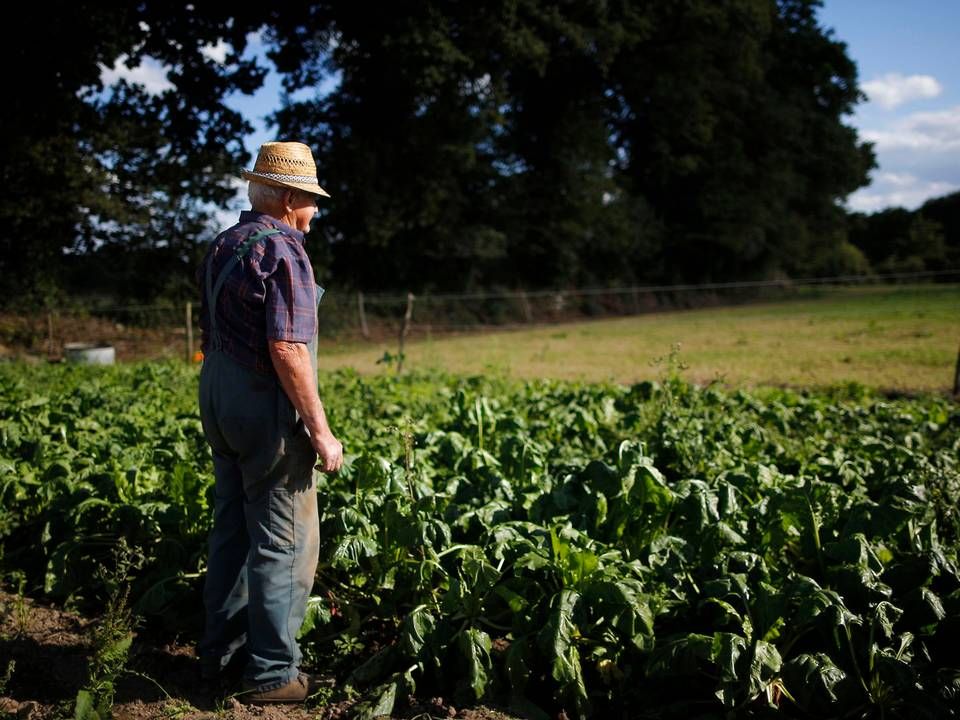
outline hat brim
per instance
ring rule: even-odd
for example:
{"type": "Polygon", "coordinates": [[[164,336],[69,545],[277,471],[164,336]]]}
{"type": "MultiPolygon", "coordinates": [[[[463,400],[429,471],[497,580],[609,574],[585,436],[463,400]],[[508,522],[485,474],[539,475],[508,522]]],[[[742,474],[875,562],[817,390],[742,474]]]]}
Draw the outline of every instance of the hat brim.
{"type": "Polygon", "coordinates": [[[251,171],[244,169],[241,172],[241,176],[248,181],[279,187],[299,190],[316,195],[324,197],[332,197],[317,182],[306,183],[283,181],[251,171]]]}

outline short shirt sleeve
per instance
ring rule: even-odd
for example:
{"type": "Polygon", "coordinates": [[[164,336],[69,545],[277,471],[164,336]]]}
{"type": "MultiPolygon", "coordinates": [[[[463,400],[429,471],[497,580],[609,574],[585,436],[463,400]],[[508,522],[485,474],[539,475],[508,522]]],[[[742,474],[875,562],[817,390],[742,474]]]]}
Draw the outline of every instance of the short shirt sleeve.
{"type": "Polygon", "coordinates": [[[315,281],[311,265],[302,247],[288,238],[283,237],[269,244],[261,265],[265,294],[265,308],[266,338],[274,340],[305,343],[312,341],[317,330],[315,281]]]}

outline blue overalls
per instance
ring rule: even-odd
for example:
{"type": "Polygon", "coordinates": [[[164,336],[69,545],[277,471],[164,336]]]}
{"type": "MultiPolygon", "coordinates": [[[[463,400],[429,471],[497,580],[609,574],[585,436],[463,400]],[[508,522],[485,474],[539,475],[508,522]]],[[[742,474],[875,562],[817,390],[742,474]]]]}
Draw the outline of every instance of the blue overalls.
{"type": "MultiPolygon", "coordinates": [[[[297,677],[301,654],[296,638],[313,584],[319,553],[319,518],[313,473],[317,457],[303,424],[275,375],[262,375],[239,364],[223,352],[216,317],[216,301],[226,278],[258,242],[280,230],[268,229],[252,234],[237,250],[212,284],[212,255],[206,267],[206,297],[209,314],[210,343],[200,375],[199,405],[204,432],[212,450],[215,478],[214,526],[209,539],[209,557],[203,596],[206,614],[205,632],[198,648],[203,674],[209,677],[221,670],[237,655],[236,662],[246,658],[245,684],[261,692],[283,686],[297,677]]],[[[310,345],[315,369],[316,337],[310,345]]]]}

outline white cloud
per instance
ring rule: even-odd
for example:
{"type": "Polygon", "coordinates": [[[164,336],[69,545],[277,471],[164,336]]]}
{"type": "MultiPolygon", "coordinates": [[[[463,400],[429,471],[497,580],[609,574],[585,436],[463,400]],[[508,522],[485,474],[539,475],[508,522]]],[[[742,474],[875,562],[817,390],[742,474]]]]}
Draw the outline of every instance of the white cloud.
{"type": "Polygon", "coordinates": [[[870,100],[877,103],[885,109],[892,109],[904,103],[916,100],[933,98],[939,96],[942,91],[941,85],[934,77],[927,75],[916,75],[904,76],[898,73],[889,73],[863,84],[862,87],[870,100]]]}
{"type": "Polygon", "coordinates": [[[882,173],[878,176],[877,180],[891,186],[898,188],[909,188],[917,184],[917,177],[908,173],[897,173],[889,172],[887,173],[882,173]]]}
{"type": "Polygon", "coordinates": [[[870,130],[862,130],[861,135],[865,140],[875,143],[878,150],[891,150],[904,149],[917,151],[948,152],[960,150],[960,105],[946,110],[930,112],[914,113],[894,123],[890,129],[870,130]]]}
{"type": "Polygon", "coordinates": [[[944,195],[960,189],[958,185],[948,182],[922,179],[908,173],[881,172],[877,174],[870,186],[856,192],[848,198],[847,205],[854,211],[870,213],[891,207],[903,207],[909,209],[915,209],[928,199],[944,195]]]}
{"type": "Polygon", "coordinates": [[[134,68],[126,67],[126,57],[122,56],[117,61],[112,69],[101,64],[101,82],[108,87],[122,79],[130,83],[142,85],[148,93],[158,95],[175,87],[167,78],[168,68],[152,57],[144,57],[140,65],[134,68]]]}
{"type": "Polygon", "coordinates": [[[221,65],[225,64],[226,56],[232,47],[221,38],[216,45],[206,45],[200,48],[200,52],[206,57],[221,65]]]}
{"type": "Polygon", "coordinates": [[[246,47],[245,56],[254,55],[262,57],[266,52],[265,31],[261,28],[255,31],[248,32],[246,36],[246,47]]]}
{"type": "Polygon", "coordinates": [[[235,224],[238,220],[239,212],[244,209],[248,209],[250,205],[247,195],[247,181],[242,178],[238,175],[230,178],[230,184],[233,186],[235,194],[233,198],[227,202],[226,206],[217,208],[214,213],[214,220],[218,227],[218,232],[235,224]]]}

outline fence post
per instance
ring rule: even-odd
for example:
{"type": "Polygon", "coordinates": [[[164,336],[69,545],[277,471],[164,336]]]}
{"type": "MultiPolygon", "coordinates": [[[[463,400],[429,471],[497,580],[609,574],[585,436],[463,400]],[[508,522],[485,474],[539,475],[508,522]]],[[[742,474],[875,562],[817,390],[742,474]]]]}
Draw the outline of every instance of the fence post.
{"type": "Polygon", "coordinates": [[[192,311],[192,302],[188,301],[187,300],[185,308],[186,345],[186,361],[189,365],[193,359],[193,334],[192,311]]]}
{"type": "Polygon", "coordinates": [[[526,323],[533,323],[533,318],[531,308],[526,292],[521,289],[519,296],[526,323]]]}
{"type": "Polygon", "coordinates": [[[953,389],[953,393],[955,397],[960,397],[960,349],[958,349],[957,363],[956,365],[955,372],[953,389]]]}
{"type": "Polygon", "coordinates": [[[369,331],[365,314],[364,297],[363,292],[359,291],[357,296],[359,319],[360,320],[361,332],[365,339],[369,339],[369,331]]]}
{"type": "Polygon", "coordinates": [[[407,298],[407,305],[400,332],[399,341],[398,360],[397,371],[399,374],[402,370],[404,358],[404,349],[405,339],[410,327],[412,316],[414,301],[414,294],[408,291],[407,298]]]}
{"type": "Polygon", "coordinates": [[[565,308],[565,297],[563,291],[557,291],[553,296],[553,311],[558,318],[565,308]]]}
{"type": "Polygon", "coordinates": [[[52,311],[48,311],[47,315],[48,343],[48,359],[54,357],[54,343],[53,320],[53,316],[52,311]]]}

